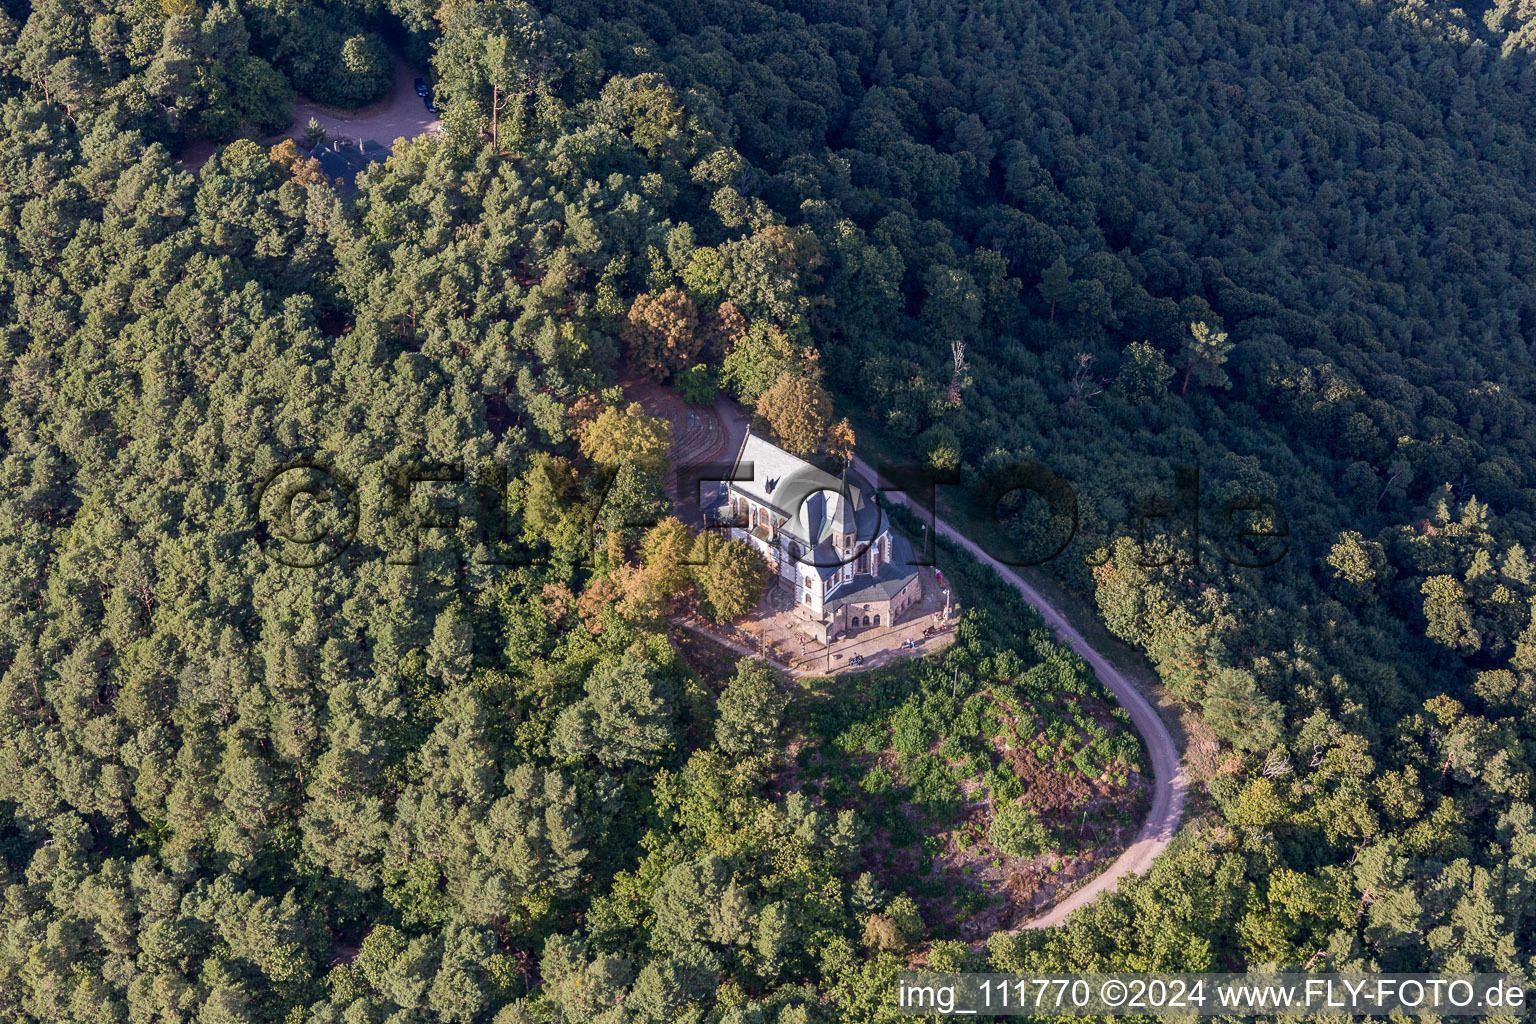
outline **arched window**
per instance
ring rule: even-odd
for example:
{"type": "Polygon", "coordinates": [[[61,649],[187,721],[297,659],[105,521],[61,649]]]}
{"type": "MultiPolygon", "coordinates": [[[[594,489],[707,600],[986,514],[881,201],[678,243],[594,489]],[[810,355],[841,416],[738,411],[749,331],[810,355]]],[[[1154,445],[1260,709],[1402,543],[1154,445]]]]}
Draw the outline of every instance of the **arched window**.
{"type": "Polygon", "coordinates": [[[875,626],[879,626],[881,624],[880,619],[881,618],[879,614],[873,616],[875,626]]]}

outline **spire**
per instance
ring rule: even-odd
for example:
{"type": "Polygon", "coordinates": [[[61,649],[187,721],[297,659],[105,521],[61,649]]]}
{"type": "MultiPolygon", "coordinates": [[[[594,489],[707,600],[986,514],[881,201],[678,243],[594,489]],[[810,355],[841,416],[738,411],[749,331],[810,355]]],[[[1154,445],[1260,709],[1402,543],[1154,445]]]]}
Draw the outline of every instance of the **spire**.
{"type": "Polygon", "coordinates": [[[846,464],[842,471],[839,496],[832,517],[831,530],[838,538],[837,543],[842,547],[842,537],[856,533],[856,519],[853,499],[850,492],[847,476],[846,464]]]}

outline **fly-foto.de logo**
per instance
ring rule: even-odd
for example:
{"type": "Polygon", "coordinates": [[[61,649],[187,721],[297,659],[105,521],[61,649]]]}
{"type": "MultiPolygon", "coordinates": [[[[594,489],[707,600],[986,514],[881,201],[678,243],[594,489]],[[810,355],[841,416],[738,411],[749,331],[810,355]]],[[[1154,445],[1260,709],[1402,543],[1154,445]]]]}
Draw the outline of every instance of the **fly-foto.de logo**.
{"type": "MultiPolygon", "coordinates": [[[[418,564],[427,535],[442,530],[457,538],[469,562],[486,567],[532,565],[552,559],[556,546],[523,516],[527,487],[501,466],[486,463],[472,470],[445,462],[411,461],[376,468],[354,480],[323,460],[295,460],[276,467],[252,489],[256,540],[271,561],[294,568],[320,568],[348,554],[376,553],[392,564],[418,564]]],[[[883,497],[876,520],[860,526],[859,543],[805,552],[807,563],[827,567],[850,564],[887,525],[886,502],[906,506],[914,516],[912,565],[933,565],[936,511],[957,510],[957,527],[996,561],[1014,567],[1038,566],[1061,556],[1080,534],[1079,497],[1066,480],[1039,463],[1021,460],[973,477],[920,464],[886,463],[876,467],[872,489],[883,497]]],[[[847,486],[848,476],[810,467],[774,481],[779,521],[755,522],[742,517],[729,500],[730,483],[755,479],[753,462],[685,464],[677,468],[675,493],[639,503],[625,500],[623,467],[599,466],[582,475],[573,470],[562,494],[564,523],[586,533],[590,555],[606,533],[645,531],[669,512],[706,531],[769,529],[799,516],[806,505],[847,486]]],[[[1132,540],[1135,562],[1144,567],[1198,567],[1211,556],[1235,567],[1257,569],[1276,565],[1289,551],[1289,522],[1278,502],[1260,495],[1242,495],[1219,502],[1202,502],[1199,467],[1176,465],[1170,492],[1132,498],[1126,518],[1110,535],[1132,540]]],[[[1086,543],[1085,563],[1096,567],[1110,560],[1109,537],[1086,543]]]]}

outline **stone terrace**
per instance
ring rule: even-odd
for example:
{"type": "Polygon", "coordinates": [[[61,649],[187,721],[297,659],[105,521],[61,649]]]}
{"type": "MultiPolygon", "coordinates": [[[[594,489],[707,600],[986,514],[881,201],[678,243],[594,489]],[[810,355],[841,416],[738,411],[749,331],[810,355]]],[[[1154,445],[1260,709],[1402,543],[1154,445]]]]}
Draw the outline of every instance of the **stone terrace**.
{"type": "Polygon", "coordinates": [[[924,599],[904,615],[901,623],[862,627],[826,646],[811,640],[803,622],[792,612],[791,596],[785,588],[776,585],[751,613],[736,622],[730,636],[738,642],[746,642],[756,650],[769,649],[781,655],[780,661],[797,674],[817,676],[862,671],[884,665],[896,659],[929,655],[950,644],[959,609],[952,605],[950,618],[942,633],[924,638],[923,630],[936,624],[944,609],[944,586],[932,567],[922,567],[924,599]],[[916,639],[917,647],[907,650],[901,646],[906,639],[916,639]],[[855,666],[850,660],[856,655],[864,656],[863,664],[855,666]]]}

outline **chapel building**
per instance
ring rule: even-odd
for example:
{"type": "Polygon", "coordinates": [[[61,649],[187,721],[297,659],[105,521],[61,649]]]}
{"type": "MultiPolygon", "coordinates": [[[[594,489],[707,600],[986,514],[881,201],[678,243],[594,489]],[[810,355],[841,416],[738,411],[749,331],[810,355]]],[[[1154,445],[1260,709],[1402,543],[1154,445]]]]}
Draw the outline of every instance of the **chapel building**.
{"type": "Polygon", "coordinates": [[[736,461],[738,476],[750,465],[750,479],[729,481],[711,512],[720,521],[730,521],[729,537],[746,541],[764,556],[793,603],[794,610],[819,642],[902,621],[903,614],[922,601],[922,583],[909,541],[894,532],[875,500],[873,487],[851,470],[836,478],[748,431],[736,461]]]}

